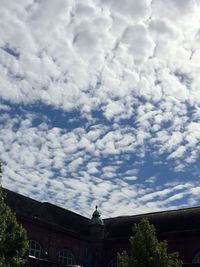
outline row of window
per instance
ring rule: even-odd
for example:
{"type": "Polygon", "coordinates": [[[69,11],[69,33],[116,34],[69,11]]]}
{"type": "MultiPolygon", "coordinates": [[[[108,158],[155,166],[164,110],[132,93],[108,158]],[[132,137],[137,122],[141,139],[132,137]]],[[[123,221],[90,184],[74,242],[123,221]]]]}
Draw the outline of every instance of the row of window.
{"type": "MultiPolygon", "coordinates": [[[[40,259],[45,259],[47,256],[45,251],[43,250],[41,245],[35,240],[30,240],[29,243],[29,252],[28,250],[29,256],[31,256],[40,259]]],[[[65,265],[71,265],[75,264],[75,258],[73,254],[70,250],[66,249],[63,249],[59,251],[57,255],[57,261],[62,264],[65,265]]]]}
{"type": "MultiPolygon", "coordinates": [[[[29,256],[31,256],[39,259],[43,259],[47,256],[42,248],[42,246],[35,240],[30,240],[29,243],[29,256]]],[[[75,258],[73,254],[70,250],[67,249],[63,249],[59,251],[57,257],[58,262],[64,265],[71,265],[75,264],[75,258]]],[[[200,250],[194,257],[192,261],[194,263],[200,263],[200,250]]],[[[116,258],[114,258],[109,262],[108,267],[116,267],[117,265],[116,258]]]]}

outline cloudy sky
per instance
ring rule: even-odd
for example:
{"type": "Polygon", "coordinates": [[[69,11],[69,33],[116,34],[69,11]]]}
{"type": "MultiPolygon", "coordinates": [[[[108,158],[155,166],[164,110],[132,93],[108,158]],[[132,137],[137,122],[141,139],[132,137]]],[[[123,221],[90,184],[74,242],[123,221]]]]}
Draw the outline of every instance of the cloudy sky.
{"type": "Polygon", "coordinates": [[[90,217],[97,203],[104,217],[142,213],[200,205],[200,32],[200,0],[18,0],[0,0],[0,158],[4,165],[3,186],[9,189],[42,201],[47,201],[90,217]]]}

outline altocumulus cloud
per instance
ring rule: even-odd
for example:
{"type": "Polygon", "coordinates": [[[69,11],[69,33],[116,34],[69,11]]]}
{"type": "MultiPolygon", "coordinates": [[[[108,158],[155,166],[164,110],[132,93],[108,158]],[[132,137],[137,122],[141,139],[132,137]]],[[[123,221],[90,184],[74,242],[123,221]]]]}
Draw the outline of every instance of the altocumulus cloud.
{"type": "Polygon", "coordinates": [[[200,173],[199,165],[200,143],[200,73],[199,65],[200,55],[199,40],[200,3],[196,0],[152,0],[107,0],[84,1],[64,0],[24,0],[17,2],[9,0],[1,2],[0,19],[0,108],[1,118],[0,145],[1,159],[4,164],[4,173],[3,186],[42,201],[49,201],[89,216],[94,205],[99,204],[105,216],[146,212],[200,204],[198,181],[200,173]]]}

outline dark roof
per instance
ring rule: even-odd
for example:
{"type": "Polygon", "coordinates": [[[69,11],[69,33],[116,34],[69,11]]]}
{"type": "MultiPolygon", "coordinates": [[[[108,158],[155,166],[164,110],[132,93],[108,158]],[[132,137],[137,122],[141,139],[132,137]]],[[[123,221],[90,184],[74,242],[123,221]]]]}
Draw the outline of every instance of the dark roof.
{"type": "Polygon", "coordinates": [[[23,217],[35,220],[39,222],[43,222],[47,223],[51,225],[55,225],[72,232],[83,234],[87,232],[88,228],[89,219],[86,218],[80,215],[52,204],[45,202],[40,202],[9,190],[5,189],[6,195],[6,202],[17,215],[23,217]]]}
{"type": "Polygon", "coordinates": [[[180,232],[185,231],[196,230],[200,230],[200,207],[196,207],[192,208],[188,208],[176,210],[172,210],[152,213],[145,214],[139,215],[127,216],[123,216],[112,218],[106,219],[104,220],[106,231],[107,238],[128,237],[133,234],[132,228],[134,224],[139,222],[144,217],[149,219],[150,223],[154,224],[155,227],[158,233],[180,232]]]}
{"type": "MultiPolygon", "coordinates": [[[[121,216],[112,218],[104,219],[105,231],[105,237],[109,239],[116,238],[127,238],[134,233],[132,231],[132,226],[140,221],[144,217],[148,218],[150,222],[154,224],[158,233],[180,232],[183,231],[200,230],[200,207],[194,207],[192,208],[188,208],[176,210],[158,212],[139,215],[127,216],[121,216]]],[[[46,202],[40,202],[6,189],[6,202],[16,214],[30,219],[34,219],[39,222],[43,222],[60,227],[66,230],[79,234],[87,234],[90,219],[84,217],[78,214],[46,202]]]]}

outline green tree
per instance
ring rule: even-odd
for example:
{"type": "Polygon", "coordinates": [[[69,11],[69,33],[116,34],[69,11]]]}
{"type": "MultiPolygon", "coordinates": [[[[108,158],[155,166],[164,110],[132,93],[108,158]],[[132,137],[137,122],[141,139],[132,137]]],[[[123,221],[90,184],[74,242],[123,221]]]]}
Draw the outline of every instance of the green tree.
{"type": "Polygon", "coordinates": [[[0,267],[22,267],[25,262],[25,255],[27,251],[28,247],[28,242],[25,229],[19,224],[17,223],[16,216],[6,204],[4,200],[5,200],[5,194],[1,186],[2,170],[2,166],[0,163],[0,267]]]}
{"type": "Polygon", "coordinates": [[[135,235],[130,237],[129,242],[130,240],[130,254],[129,256],[125,250],[120,254],[118,254],[118,266],[121,267],[181,267],[182,265],[181,261],[179,260],[179,256],[177,252],[172,253],[168,253],[167,248],[167,242],[163,241],[159,242],[156,236],[156,231],[153,225],[149,223],[148,219],[144,218],[139,224],[135,224],[133,230],[136,231],[135,235]]]}

